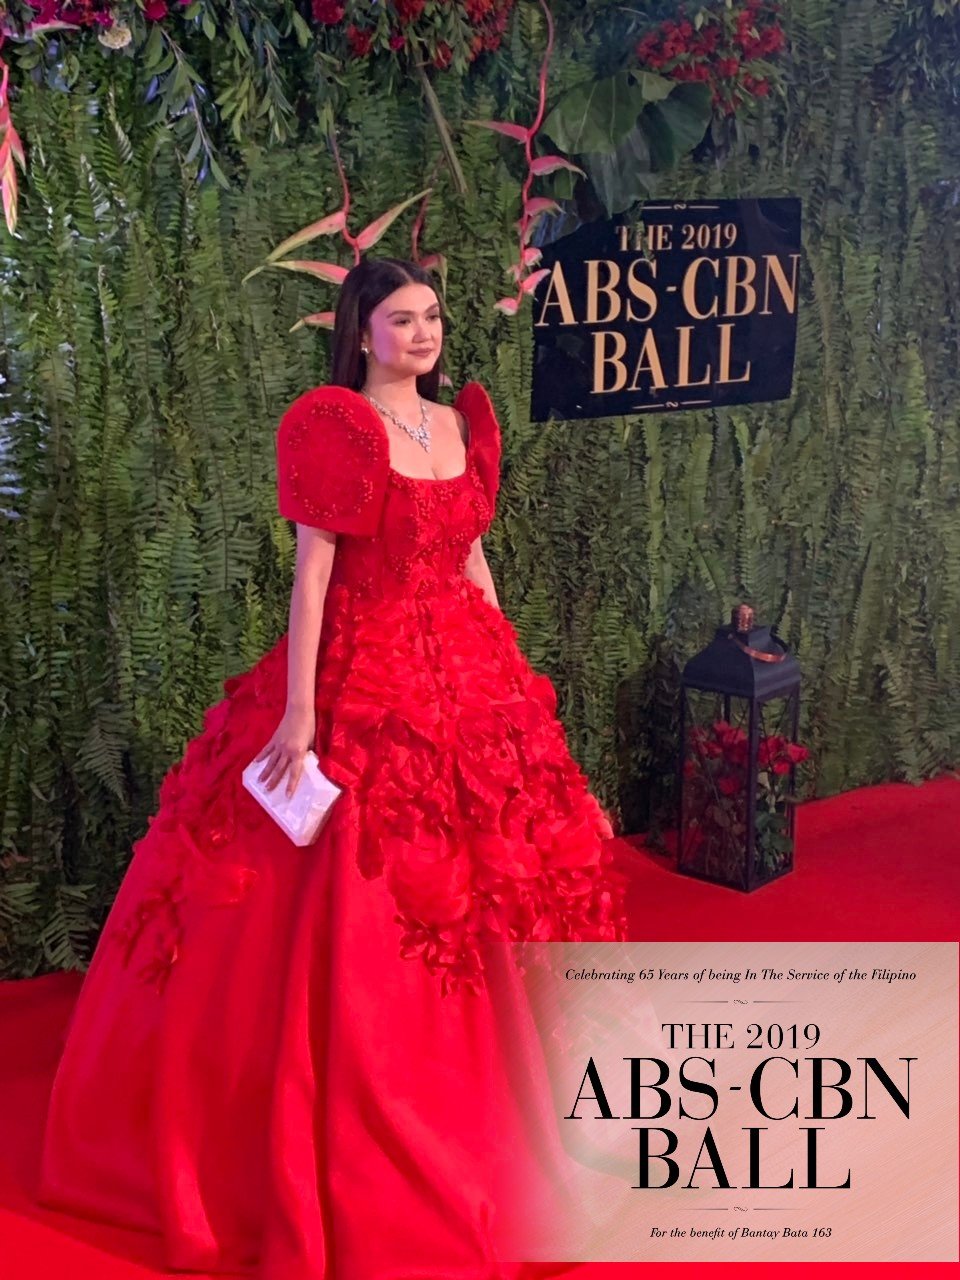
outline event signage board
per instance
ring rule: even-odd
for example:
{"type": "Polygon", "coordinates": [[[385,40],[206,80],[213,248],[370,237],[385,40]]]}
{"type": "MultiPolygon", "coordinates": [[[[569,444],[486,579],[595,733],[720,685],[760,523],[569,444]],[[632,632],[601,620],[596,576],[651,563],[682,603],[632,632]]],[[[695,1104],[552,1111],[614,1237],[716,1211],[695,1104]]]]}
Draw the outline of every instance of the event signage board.
{"type": "Polygon", "coordinates": [[[563,1145],[553,1167],[553,1198],[533,1188],[528,1216],[542,1232],[523,1254],[532,1260],[656,1263],[956,1263],[958,1174],[957,944],[948,942],[707,942],[531,943],[524,952],[531,996],[551,1081],[549,1098],[563,1145]]]}
{"type": "Polygon", "coordinates": [[[800,200],[794,197],[708,200],[694,203],[645,203],[636,219],[618,218],[589,223],[543,248],[538,268],[549,269],[533,293],[534,354],[531,405],[531,420],[594,418],[786,399],[791,395],[800,279],[800,200]]]}

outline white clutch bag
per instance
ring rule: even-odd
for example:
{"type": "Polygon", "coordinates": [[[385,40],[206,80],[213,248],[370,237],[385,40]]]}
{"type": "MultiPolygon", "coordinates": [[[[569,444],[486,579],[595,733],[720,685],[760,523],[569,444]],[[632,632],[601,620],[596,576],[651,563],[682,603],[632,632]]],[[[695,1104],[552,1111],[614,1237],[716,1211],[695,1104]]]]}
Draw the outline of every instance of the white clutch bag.
{"type": "Polygon", "coordinates": [[[258,777],[268,765],[266,759],[251,761],[242,772],[243,785],[280,826],[295,845],[306,846],[314,841],[325,824],[342,789],[329,779],[320,769],[317,756],[312,749],[305,754],[302,774],[292,795],[286,793],[287,773],[271,791],[258,777]]]}

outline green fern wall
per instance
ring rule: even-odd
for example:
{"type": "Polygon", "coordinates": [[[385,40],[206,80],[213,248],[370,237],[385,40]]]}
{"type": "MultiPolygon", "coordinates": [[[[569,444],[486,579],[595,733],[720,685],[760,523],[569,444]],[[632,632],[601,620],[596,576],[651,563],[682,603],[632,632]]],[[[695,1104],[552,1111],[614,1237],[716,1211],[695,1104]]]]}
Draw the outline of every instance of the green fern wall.
{"type": "MultiPolygon", "coordinates": [[[[506,437],[502,493],[487,551],[504,605],[533,663],[555,679],[572,750],[627,831],[656,822],[670,791],[677,670],[744,598],[795,647],[805,674],[802,738],[814,749],[805,791],[818,795],[888,779],[919,779],[960,761],[960,257],[957,105],[892,92],[885,64],[893,10],[879,0],[788,5],[790,94],[785,111],[768,103],[749,127],[753,146],[715,166],[687,161],[652,191],[673,198],[793,194],[803,198],[804,256],[795,388],[790,401],[709,412],[543,425],[529,423],[530,312],[510,320],[490,308],[506,290],[520,193],[510,145],[483,130],[456,127],[464,117],[527,117],[543,37],[535,12],[524,10],[511,49],[519,76],[437,84],[471,191],[463,200],[441,176],[420,245],[450,257],[448,367],[455,384],[476,376],[491,388],[506,437]]],[[[319,131],[279,151],[251,145],[235,154],[231,193],[189,183],[167,131],[143,125],[126,64],[91,53],[70,96],[28,84],[16,104],[18,129],[31,146],[18,239],[5,238],[0,283],[4,515],[0,563],[0,962],[7,974],[83,965],[167,770],[230,675],[253,664],[284,630],[294,557],[293,529],[275,514],[273,431],[286,403],[325,377],[327,335],[288,329],[301,314],[333,305],[325,287],[277,273],[239,282],[279,239],[340,203],[336,174],[319,131]]],[[[351,70],[340,140],[352,187],[354,228],[425,184],[438,146],[415,92],[379,97],[351,70]]],[[[378,248],[406,256],[411,219],[404,218],[378,248]]],[[[583,72],[562,50],[550,74],[554,90],[583,72]]]]}

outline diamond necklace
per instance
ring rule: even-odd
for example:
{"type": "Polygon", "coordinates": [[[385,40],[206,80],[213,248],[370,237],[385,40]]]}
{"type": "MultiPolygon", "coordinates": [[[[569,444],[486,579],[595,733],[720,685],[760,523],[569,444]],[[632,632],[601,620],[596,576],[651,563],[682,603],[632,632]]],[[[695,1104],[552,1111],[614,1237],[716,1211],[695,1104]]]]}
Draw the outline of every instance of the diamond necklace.
{"type": "Polygon", "coordinates": [[[412,427],[405,423],[391,410],[383,405],[367,392],[360,392],[381,413],[387,417],[419,444],[429,453],[431,445],[431,438],[430,431],[427,425],[429,417],[424,399],[418,396],[421,412],[421,421],[418,427],[412,427]]]}

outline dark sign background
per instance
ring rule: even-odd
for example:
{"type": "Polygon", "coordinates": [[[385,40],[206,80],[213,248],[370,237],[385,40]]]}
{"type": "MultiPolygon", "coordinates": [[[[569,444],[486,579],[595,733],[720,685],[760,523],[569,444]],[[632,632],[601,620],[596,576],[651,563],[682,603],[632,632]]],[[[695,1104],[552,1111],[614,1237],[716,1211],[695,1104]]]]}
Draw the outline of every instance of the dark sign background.
{"type": "Polygon", "coordinates": [[[588,224],[542,249],[541,267],[551,268],[533,294],[534,361],[531,420],[588,418],[784,399],[791,393],[795,349],[800,255],[800,200],[795,197],[734,200],[706,200],[688,204],[646,203],[635,221],[620,217],[588,224]],[[589,319],[589,260],[598,260],[594,302],[597,319],[589,319]],[[633,294],[627,284],[631,263],[636,288],[652,290],[646,297],[633,294]],[[657,385],[650,364],[658,362],[664,385],[657,385]],[[602,289],[620,271],[614,295],[602,289]],[[754,296],[742,284],[751,273],[754,296]],[[629,319],[627,303],[642,319],[629,319]],[[780,281],[769,262],[779,263],[780,281]],[[619,312],[605,320],[611,306],[619,312]],[[642,232],[642,245],[633,241],[642,232]]]}

